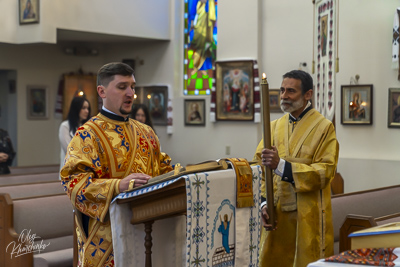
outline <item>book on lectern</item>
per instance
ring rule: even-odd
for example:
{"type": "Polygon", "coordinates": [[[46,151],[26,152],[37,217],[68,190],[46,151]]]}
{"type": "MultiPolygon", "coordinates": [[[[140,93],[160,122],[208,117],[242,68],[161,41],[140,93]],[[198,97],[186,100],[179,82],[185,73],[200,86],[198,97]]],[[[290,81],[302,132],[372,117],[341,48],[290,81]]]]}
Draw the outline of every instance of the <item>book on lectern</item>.
{"type": "Polygon", "coordinates": [[[364,248],[379,248],[396,247],[400,247],[400,222],[393,222],[395,223],[390,223],[382,225],[369,228],[351,233],[349,236],[351,239],[351,250],[357,249],[364,248]]]}

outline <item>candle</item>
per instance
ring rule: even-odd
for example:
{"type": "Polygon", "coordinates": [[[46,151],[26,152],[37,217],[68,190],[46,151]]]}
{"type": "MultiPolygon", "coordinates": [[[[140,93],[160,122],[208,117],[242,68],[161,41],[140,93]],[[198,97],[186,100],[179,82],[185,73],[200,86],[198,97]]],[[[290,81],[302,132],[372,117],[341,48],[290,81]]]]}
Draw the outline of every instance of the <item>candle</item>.
{"type": "MultiPolygon", "coordinates": [[[[263,72],[261,83],[261,99],[263,119],[263,138],[264,148],[271,149],[271,138],[270,115],[270,107],[269,86],[266,78],[266,74],[263,72]]],[[[269,218],[268,223],[272,225],[273,230],[276,226],[276,216],[274,210],[273,182],[272,170],[268,167],[264,166],[265,181],[266,195],[268,212],[269,218]]]]}

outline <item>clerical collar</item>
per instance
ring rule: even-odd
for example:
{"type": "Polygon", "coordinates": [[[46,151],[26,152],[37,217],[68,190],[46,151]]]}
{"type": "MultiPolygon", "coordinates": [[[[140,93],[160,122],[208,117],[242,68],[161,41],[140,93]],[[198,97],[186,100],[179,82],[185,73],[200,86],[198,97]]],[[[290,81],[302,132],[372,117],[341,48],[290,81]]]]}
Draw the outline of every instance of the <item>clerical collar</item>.
{"type": "Polygon", "coordinates": [[[301,119],[308,111],[312,109],[312,106],[310,101],[309,100],[305,108],[301,114],[300,114],[298,118],[296,118],[291,114],[289,112],[289,123],[294,123],[294,124],[298,123],[301,119]]]}
{"type": "Polygon", "coordinates": [[[120,116],[109,110],[103,106],[100,112],[103,115],[110,119],[118,121],[125,122],[129,120],[129,117],[123,118],[125,117],[120,116]]]}

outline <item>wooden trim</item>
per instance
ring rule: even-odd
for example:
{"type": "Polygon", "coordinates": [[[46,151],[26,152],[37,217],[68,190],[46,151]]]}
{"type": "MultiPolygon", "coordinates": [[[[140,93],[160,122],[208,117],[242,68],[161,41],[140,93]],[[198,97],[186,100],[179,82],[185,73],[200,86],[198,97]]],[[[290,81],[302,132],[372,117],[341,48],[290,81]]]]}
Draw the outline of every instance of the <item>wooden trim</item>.
{"type": "Polygon", "coordinates": [[[382,190],[392,189],[400,187],[400,183],[399,185],[395,185],[391,186],[378,188],[366,190],[353,192],[341,194],[335,195],[332,196],[332,198],[348,196],[354,195],[358,195],[372,192],[377,191],[384,191],[382,190]]]}
{"type": "Polygon", "coordinates": [[[375,221],[383,221],[388,220],[394,218],[400,217],[400,213],[396,213],[388,215],[387,215],[380,217],[375,218],[375,221]]]}

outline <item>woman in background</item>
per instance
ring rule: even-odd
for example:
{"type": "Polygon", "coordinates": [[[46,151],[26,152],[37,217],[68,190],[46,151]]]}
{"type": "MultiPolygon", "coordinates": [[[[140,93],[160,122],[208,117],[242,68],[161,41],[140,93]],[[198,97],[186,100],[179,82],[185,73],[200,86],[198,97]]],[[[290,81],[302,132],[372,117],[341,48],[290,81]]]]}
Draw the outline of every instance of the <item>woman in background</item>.
{"type": "Polygon", "coordinates": [[[154,130],[150,115],[149,111],[146,105],[142,104],[135,104],[133,108],[132,107],[131,118],[145,124],[149,126],[154,130]]]}
{"type": "Polygon", "coordinates": [[[11,140],[6,130],[0,129],[0,175],[3,174],[9,174],[10,172],[9,167],[11,164],[15,156],[15,152],[12,145],[11,140]]]}
{"type": "Polygon", "coordinates": [[[67,118],[67,120],[63,121],[60,126],[59,131],[59,138],[61,147],[60,162],[60,170],[64,166],[64,162],[67,149],[68,145],[75,133],[77,129],[87,121],[90,117],[90,103],[86,98],[82,97],[74,97],[72,100],[67,118]]]}
{"type": "MultiPolygon", "coordinates": [[[[134,104],[134,107],[133,105],[131,113],[130,118],[131,118],[142,123],[147,125],[150,126],[156,135],[156,132],[153,126],[150,114],[148,107],[144,104],[134,104]]],[[[160,144],[160,151],[161,149],[161,142],[160,144]]]]}

